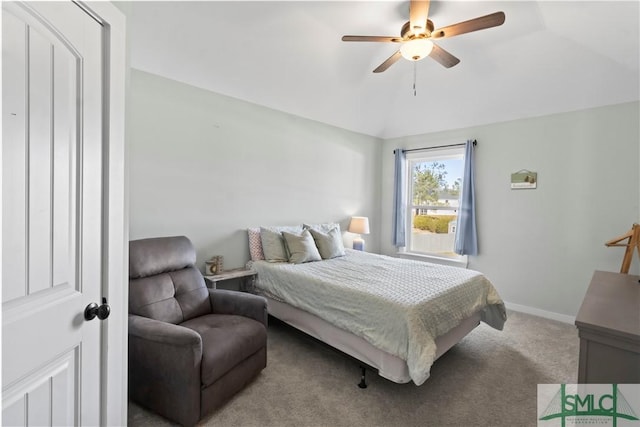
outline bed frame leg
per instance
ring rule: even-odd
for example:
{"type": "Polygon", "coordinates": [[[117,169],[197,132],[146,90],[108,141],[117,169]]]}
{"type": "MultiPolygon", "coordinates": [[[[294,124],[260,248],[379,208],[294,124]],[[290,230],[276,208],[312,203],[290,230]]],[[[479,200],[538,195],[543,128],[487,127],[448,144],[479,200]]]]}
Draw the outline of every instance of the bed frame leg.
{"type": "Polygon", "coordinates": [[[367,388],[366,380],[365,375],[366,377],[366,368],[362,366],[360,366],[361,370],[361,379],[359,385],[358,383],[358,387],[362,389],[367,388]]]}

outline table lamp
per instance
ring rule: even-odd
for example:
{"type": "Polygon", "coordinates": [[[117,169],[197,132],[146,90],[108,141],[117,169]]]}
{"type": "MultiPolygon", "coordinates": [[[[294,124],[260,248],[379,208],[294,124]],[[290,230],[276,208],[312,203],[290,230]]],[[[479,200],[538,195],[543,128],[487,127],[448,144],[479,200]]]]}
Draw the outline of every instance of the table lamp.
{"type": "Polygon", "coordinates": [[[354,233],[358,235],[353,241],[353,249],[363,251],[365,246],[365,242],[360,235],[370,233],[368,217],[353,216],[351,219],[348,229],[349,232],[354,233]]]}

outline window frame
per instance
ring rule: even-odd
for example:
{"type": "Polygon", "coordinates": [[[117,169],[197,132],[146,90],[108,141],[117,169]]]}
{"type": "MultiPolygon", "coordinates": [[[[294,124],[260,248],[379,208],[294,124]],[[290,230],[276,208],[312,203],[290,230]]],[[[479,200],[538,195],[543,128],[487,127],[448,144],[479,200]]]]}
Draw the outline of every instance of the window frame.
{"type": "Polygon", "coordinates": [[[445,160],[454,159],[461,159],[464,167],[465,155],[465,149],[464,144],[441,144],[450,146],[439,148],[429,148],[406,153],[405,165],[406,175],[406,184],[404,190],[406,193],[406,217],[405,232],[406,240],[405,247],[401,248],[399,253],[404,256],[456,265],[467,265],[467,255],[435,253],[437,252],[424,252],[411,249],[413,242],[412,230],[413,222],[413,212],[417,209],[440,210],[456,210],[456,216],[459,209],[460,198],[464,189],[461,182],[460,192],[458,196],[458,206],[454,209],[450,206],[428,205],[414,205],[413,196],[414,185],[413,174],[413,169],[417,163],[428,163],[445,160]]]}

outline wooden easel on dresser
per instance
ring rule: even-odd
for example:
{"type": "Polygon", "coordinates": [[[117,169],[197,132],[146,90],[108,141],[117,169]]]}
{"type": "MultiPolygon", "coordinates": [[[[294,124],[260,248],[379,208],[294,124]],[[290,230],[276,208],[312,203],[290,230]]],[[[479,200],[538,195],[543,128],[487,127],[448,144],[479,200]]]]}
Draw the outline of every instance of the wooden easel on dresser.
{"type": "Polygon", "coordinates": [[[627,233],[623,235],[608,241],[604,244],[608,247],[615,246],[622,246],[626,247],[625,253],[623,259],[620,273],[628,274],[630,267],[634,250],[637,249],[639,258],[640,258],[640,224],[636,224],[634,223],[631,229],[627,233]],[[627,243],[621,243],[624,239],[628,239],[627,243]]]}

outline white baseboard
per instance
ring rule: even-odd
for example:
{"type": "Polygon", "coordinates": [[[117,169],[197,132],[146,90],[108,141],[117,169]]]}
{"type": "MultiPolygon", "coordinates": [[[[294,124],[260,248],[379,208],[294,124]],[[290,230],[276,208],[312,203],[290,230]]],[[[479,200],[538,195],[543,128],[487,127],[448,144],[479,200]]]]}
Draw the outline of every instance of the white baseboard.
{"type": "Polygon", "coordinates": [[[549,319],[559,321],[564,323],[573,324],[575,323],[575,317],[563,314],[548,311],[532,307],[511,303],[505,301],[506,308],[512,310],[528,314],[530,314],[549,319]]]}

